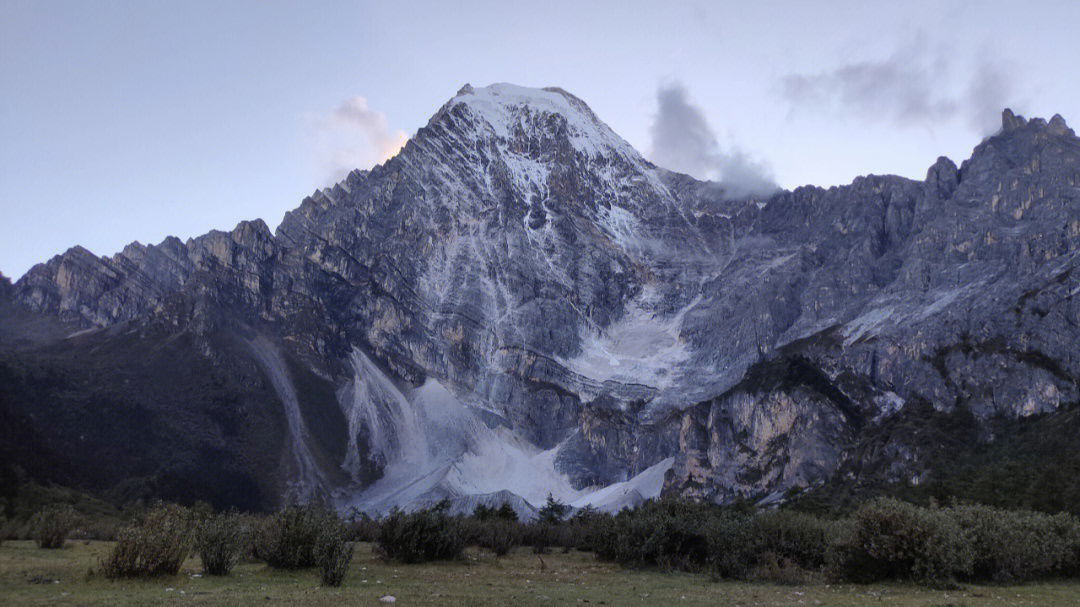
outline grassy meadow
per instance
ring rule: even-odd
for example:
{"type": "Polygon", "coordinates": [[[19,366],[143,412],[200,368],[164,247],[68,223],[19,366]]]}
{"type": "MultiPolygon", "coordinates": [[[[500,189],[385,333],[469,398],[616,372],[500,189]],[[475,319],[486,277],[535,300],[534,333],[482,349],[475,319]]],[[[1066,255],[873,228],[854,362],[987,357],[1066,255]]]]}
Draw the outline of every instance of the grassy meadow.
{"type": "Polygon", "coordinates": [[[1080,582],[1036,583],[1019,586],[963,586],[954,590],[934,590],[908,584],[842,585],[815,584],[795,586],[712,580],[708,575],[631,570],[597,560],[591,552],[553,550],[540,557],[524,546],[499,559],[488,551],[471,547],[456,561],[409,565],[386,562],[376,555],[372,544],[360,543],[341,588],[321,588],[315,570],[291,572],[271,569],[263,563],[241,562],[228,578],[204,577],[198,558],[188,558],[178,576],[114,581],[105,579],[96,569],[112,547],[112,542],[68,541],[63,549],[41,550],[33,541],[5,541],[0,547],[0,605],[88,605],[378,605],[383,596],[394,596],[398,605],[441,605],[448,606],[588,604],[613,605],[727,605],[756,606],[819,605],[842,606],[869,605],[909,606],[1026,605],[1048,607],[1080,605],[1080,582]]]}

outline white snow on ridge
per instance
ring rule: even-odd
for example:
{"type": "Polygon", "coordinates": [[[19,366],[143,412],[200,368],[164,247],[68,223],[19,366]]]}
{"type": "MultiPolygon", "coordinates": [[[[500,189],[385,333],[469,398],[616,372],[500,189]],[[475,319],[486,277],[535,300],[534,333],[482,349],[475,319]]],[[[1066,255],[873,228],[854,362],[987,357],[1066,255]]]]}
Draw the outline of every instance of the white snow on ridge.
{"type": "MultiPolygon", "coordinates": [[[[504,143],[512,139],[517,130],[527,133],[535,131],[537,127],[531,121],[542,120],[546,116],[559,115],[565,120],[566,134],[572,147],[587,158],[597,161],[591,169],[592,175],[612,191],[617,191],[633,183],[622,179],[627,176],[620,163],[608,162],[618,156],[635,167],[633,179],[642,179],[659,192],[667,191],[654,167],[643,158],[637,150],[608,127],[581,101],[558,89],[529,88],[503,83],[485,87],[464,89],[449,102],[450,107],[464,105],[479,127],[471,137],[484,137],[487,132],[504,143]]],[[[500,145],[501,157],[510,169],[515,182],[519,187],[524,182],[538,183],[534,178],[535,172],[523,166],[516,166],[523,155],[520,149],[500,145]]]]}
{"type": "Polygon", "coordinates": [[[515,126],[523,123],[525,111],[562,115],[566,120],[571,142],[575,149],[591,157],[606,154],[610,149],[632,159],[642,159],[636,150],[604,124],[593,116],[588,108],[560,90],[523,87],[505,83],[500,83],[484,87],[473,88],[471,92],[464,92],[453,99],[451,103],[464,103],[480,118],[489,125],[497,136],[507,139],[515,126]]]}

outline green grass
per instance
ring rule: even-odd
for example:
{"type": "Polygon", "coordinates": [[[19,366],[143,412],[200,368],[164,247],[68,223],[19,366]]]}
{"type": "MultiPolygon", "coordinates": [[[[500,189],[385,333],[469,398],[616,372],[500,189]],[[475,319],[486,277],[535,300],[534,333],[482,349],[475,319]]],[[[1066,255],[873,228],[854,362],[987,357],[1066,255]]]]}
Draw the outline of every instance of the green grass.
{"type": "Polygon", "coordinates": [[[61,550],[43,550],[26,541],[10,541],[0,546],[0,605],[340,605],[379,605],[378,597],[394,595],[398,605],[441,605],[448,606],[588,604],[627,605],[778,605],[874,605],[934,607],[980,605],[1026,605],[1052,607],[1080,604],[1080,583],[1069,582],[1020,586],[972,586],[948,592],[903,585],[851,586],[787,586],[711,581],[704,575],[630,571],[596,561],[591,554],[553,552],[539,557],[522,548],[501,560],[488,553],[469,548],[461,561],[407,566],[383,562],[373,554],[371,545],[360,544],[342,588],[320,588],[315,571],[277,572],[260,563],[241,563],[229,578],[194,577],[201,573],[198,559],[189,559],[177,577],[112,582],[89,572],[111,548],[110,542],[71,542],[61,550]]]}

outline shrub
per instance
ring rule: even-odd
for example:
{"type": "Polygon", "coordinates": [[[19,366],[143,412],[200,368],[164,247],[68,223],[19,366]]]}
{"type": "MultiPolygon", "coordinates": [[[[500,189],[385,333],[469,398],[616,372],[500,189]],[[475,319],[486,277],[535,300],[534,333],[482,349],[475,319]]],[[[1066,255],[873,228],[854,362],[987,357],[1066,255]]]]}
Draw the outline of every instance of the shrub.
{"type": "Polygon", "coordinates": [[[267,518],[260,529],[256,543],[256,556],[273,568],[293,570],[316,566],[315,549],[318,538],[323,526],[330,520],[336,521],[336,517],[322,508],[315,506],[290,506],[267,518]]]}
{"type": "Polygon", "coordinates": [[[545,553],[549,547],[561,547],[566,553],[575,545],[574,531],[568,523],[550,523],[539,519],[522,527],[522,543],[533,547],[533,552],[539,554],[545,553]]]}
{"type": "Polygon", "coordinates": [[[493,519],[495,510],[493,507],[490,507],[483,504],[478,504],[473,511],[471,516],[473,520],[480,521],[485,521],[493,519]]]}
{"type": "Polygon", "coordinates": [[[48,506],[34,515],[29,522],[29,530],[31,537],[36,540],[39,547],[46,549],[57,549],[63,547],[66,539],[77,523],[78,518],[73,508],[68,505],[48,506]]]}
{"type": "Polygon", "coordinates": [[[485,532],[483,546],[489,549],[497,556],[506,556],[520,541],[521,533],[519,525],[516,521],[510,521],[503,519],[498,519],[488,523],[485,527],[485,532]]]}
{"type": "Polygon", "coordinates": [[[949,514],[939,508],[919,508],[910,504],[889,499],[874,499],[856,512],[850,533],[836,545],[834,573],[845,579],[861,582],[871,582],[885,580],[908,580],[935,585],[953,585],[958,576],[965,576],[971,571],[973,557],[970,545],[964,541],[960,527],[949,514]]]}
{"type": "Polygon", "coordinates": [[[0,540],[5,539],[15,539],[19,536],[20,526],[17,521],[0,516],[0,540]]]}
{"type": "Polygon", "coordinates": [[[1055,576],[1068,575],[1076,571],[1080,539],[1080,525],[1074,517],[1064,514],[1053,516],[1031,512],[1008,511],[986,506],[959,506],[947,510],[959,526],[964,539],[970,547],[974,559],[969,578],[974,581],[1023,582],[1055,576]]]}
{"type": "Polygon", "coordinates": [[[328,517],[324,522],[317,538],[314,549],[314,556],[316,563],[320,570],[322,585],[334,587],[340,586],[353,556],[354,544],[346,542],[347,527],[335,517],[328,517]]]}
{"type": "Polygon", "coordinates": [[[794,563],[805,569],[819,569],[825,565],[828,557],[830,543],[840,534],[841,524],[806,514],[784,510],[757,513],[752,517],[748,532],[750,544],[749,553],[762,556],[771,555],[768,565],[781,564],[785,562],[794,563]]]}
{"type": "Polygon", "coordinates": [[[757,560],[757,564],[750,569],[747,576],[751,580],[782,585],[798,585],[807,583],[812,580],[809,572],[792,559],[778,556],[775,552],[767,552],[760,555],[757,560]]]}
{"type": "Polygon", "coordinates": [[[620,512],[595,543],[598,557],[634,568],[657,567],[662,569],[703,570],[709,566],[714,549],[723,547],[727,542],[720,542],[716,527],[720,522],[717,507],[683,500],[661,500],[646,502],[637,508],[620,512]]]}
{"type": "Polygon", "coordinates": [[[201,525],[195,545],[195,549],[201,559],[205,573],[214,576],[225,576],[229,574],[239,558],[244,547],[246,530],[239,516],[235,514],[220,514],[206,519],[201,525]]]}
{"type": "Polygon", "coordinates": [[[444,507],[407,513],[397,510],[392,511],[381,523],[377,539],[379,548],[386,557],[407,564],[452,559],[460,555],[465,546],[465,536],[458,521],[446,515],[444,507]]]}
{"type": "MultiPolygon", "coordinates": [[[[908,581],[947,587],[961,581],[1019,582],[1080,575],[1080,521],[1067,513],[1053,516],[1030,512],[1000,510],[986,506],[922,507],[884,498],[866,503],[852,518],[835,521],[786,510],[763,512],[695,503],[678,498],[648,502],[612,517],[586,511],[555,528],[568,529],[581,545],[591,546],[599,558],[629,567],[709,571],[719,578],[751,579],[785,584],[806,583],[824,572],[839,580],[859,582],[908,581]]],[[[529,534],[543,533],[545,524],[531,526],[529,534]]]]}
{"type": "Polygon", "coordinates": [[[177,505],[170,504],[158,506],[147,513],[141,524],[127,526],[119,532],[116,546],[101,566],[106,577],[113,578],[141,576],[175,575],[191,552],[195,536],[195,522],[191,511],[177,505]]]}
{"type": "Polygon", "coordinates": [[[243,562],[258,562],[257,551],[257,546],[259,539],[259,533],[262,528],[266,517],[261,515],[242,513],[236,515],[240,526],[243,531],[241,535],[241,545],[238,559],[243,562]]]}
{"type": "Polygon", "coordinates": [[[716,513],[706,530],[709,542],[708,557],[708,568],[715,577],[743,579],[751,575],[754,568],[770,555],[755,552],[754,529],[754,521],[751,516],[743,513],[723,511],[716,513]]]}
{"type": "Polygon", "coordinates": [[[582,551],[597,552],[605,537],[610,534],[613,523],[613,518],[610,514],[598,512],[593,507],[586,507],[576,513],[569,523],[571,537],[575,548],[582,551]]]}
{"type": "Polygon", "coordinates": [[[512,548],[521,544],[523,533],[523,525],[514,521],[506,520],[493,515],[478,519],[474,517],[458,521],[465,543],[489,549],[497,556],[503,556],[509,553],[512,548]]]}
{"type": "Polygon", "coordinates": [[[527,538],[534,554],[545,554],[549,546],[555,542],[555,525],[542,519],[533,523],[528,529],[527,538]]]}
{"type": "Polygon", "coordinates": [[[523,536],[523,543],[532,547],[533,554],[543,554],[547,552],[548,547],[556,542],[555,533],[555,525],[542,519],[538,519],[526,527],[523,536]]]}
{"type": "Polygon", "coordinates": [[[116,543],[109,555],[99,566],[105,577],[112,579],[137,576],[141,574],[139,558],[140,546],[139,529],[133,526],[129,526],[121,529],[118,533],[116,543]]]}

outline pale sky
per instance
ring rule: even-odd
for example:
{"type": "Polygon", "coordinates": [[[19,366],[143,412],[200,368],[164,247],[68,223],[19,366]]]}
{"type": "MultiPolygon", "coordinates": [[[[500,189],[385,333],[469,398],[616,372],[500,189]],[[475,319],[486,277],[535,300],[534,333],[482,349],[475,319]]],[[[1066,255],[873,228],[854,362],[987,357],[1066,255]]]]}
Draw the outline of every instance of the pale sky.
{"type": "Polygon", "coordinates": [[[1074,127],[1080,126],[1080,2],[532,2],[32,2],[1,0],[0,10],[0,272],[16,279],[32,266],[79,243],[99,255],[112,255],[130,241],[157,243],[170,234],[186,238],[214,229],[231,229],[239,220],[262,218],[273,228],[301,199],[353,166],[367,168],[390,154],[462,86],[504,82],[530,86],[560,86],[584,100],[610,126],[649,158],[661,91],[675,91],[715,136],[718,157],[740,154],[767,168],[782,187],[843,184],[864,173],[890,173],[919,179],[940,154],[961,162],[994,127],[1002,106],[1046,119],[1058,112],[1074,127]]]}

